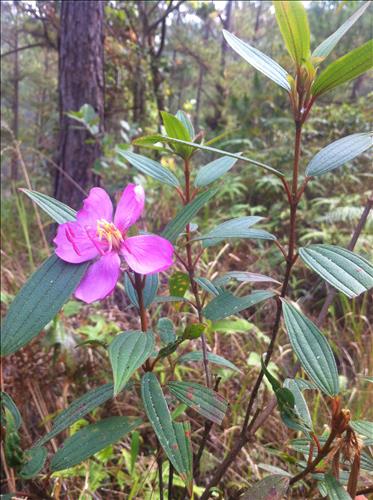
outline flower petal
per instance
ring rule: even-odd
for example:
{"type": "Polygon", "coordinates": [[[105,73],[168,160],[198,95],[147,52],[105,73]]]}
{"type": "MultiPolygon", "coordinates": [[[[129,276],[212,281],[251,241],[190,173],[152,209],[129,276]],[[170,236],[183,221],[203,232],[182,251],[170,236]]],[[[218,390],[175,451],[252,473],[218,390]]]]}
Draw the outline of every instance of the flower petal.
{"type": "Polygon", "coordinates": [[[166,269],[173,264],[173,255],[174,249],[171,243],[167,240],[159,236],[153,235],[140,235],[128,238],[124,241],[121,252],[130,268],[136,272],[142,274],[152,274],[166,269]]]}
{"type": "Polygon", "coordinates": [[[93,259],[100,253],[89,237],[87,231],[77,222],[70,222],[59,225],[56,236],[53,241],[56,245],[55,254],[66,262],[75,263],[81,263],[93,259]]]}
{"type": "Polygon", "coordinates": [[[123,232],[136,222],[142,214],[144,206],[145,194],[141,185],[129,184],[123,192],[115,213],[114,219],[114,223],[119,230],[123,232]]]}
{"type": "Polygon", "coordinates": [[[104,189],[97,187],[90,189],[88,197],[84,200],[82,209],[77,214],[77,220],[83,227],[85,226],[94,229],[97,227],[97,220],[104,219],[109,222],[112,222],[113,210],[112,203],[109,196],[104,189]]]}
{"type": "Polygon", "coordinates": [[[91,303],[97,300],[101,300],[112,293],[119,278],[120,272],[120,260],[119,255],[113,252],[103,256],[89,267],[85,275],[75,291],[75,297],[87,303],[91,303]]]}

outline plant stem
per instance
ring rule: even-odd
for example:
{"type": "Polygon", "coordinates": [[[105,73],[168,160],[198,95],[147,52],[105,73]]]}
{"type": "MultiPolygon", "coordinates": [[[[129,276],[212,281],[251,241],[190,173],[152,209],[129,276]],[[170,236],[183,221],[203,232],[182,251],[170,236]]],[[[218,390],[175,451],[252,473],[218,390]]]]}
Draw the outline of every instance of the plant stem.
{"type": "MultiPolygon", "coordinates": [[[[295,262],[296,228],[296,221],[297,209],[300,198],[298,192],[299,163],[301,151],[301,144],[302,122],[296,120],[295,125],[294,158],[291,191],[286,181],[283,184],[288,197],[290,209],[289,243],[286,263],[286,267],[284,279],[281,291],[281,297],[285,297],[287,293],[292,269],[295,262]]],[[[208,500],[210,489],[218,484],[243,447],[250,440],[250,434],[253,430],[257,416],[256,415],[250,420],[252,409],[256,400],[261,383],[264,377],[264,371],[261,370],[251,393],[243,424],[238,438],[232,449],[217,469],[213,477],[210,481],[200,499],[201,500],[208,500]]],[[[281,301],[277,298],[277,309],[274,323],[272,329],[271,340],[264,361],[265,366],[268,366],[270,360],[273,352],[280,325],[282,310],[281,301]]]]}
{"type": "Polygon", "coordinates": [[[171,500],[172,498],[173,477],[173,475],[174,469],[172,464],[169,460],[169,469],[168,488],[168,500],[171,500]]]}
{"type": "MultiPolygon", "coordinates": [[[[194,279],[195,271],[195,263],[193,262],[193,258],[191,244],[191,237],[190,224],[187,224],[186,229],[186,238],[187,242],[186,244],[187,264],[186,268],[189,275],[192,291],[195,298],[195,303],[198,315],[198,320],[201,324],[203,321],[202,310],[202,306],[198,290],[198,286],[194,279]]],[[[201,338],[204,368],[207,388],[211,386],[210,373],[209,374],[207,343],[204,333],[202,333],[201,338]]],[[[185,158],[184,163],[185,191],[185,204],[189,203],[191,201],[190,178],[190,167],[189,160],[185,158]]]]}
{"type": "Polygon", "coordinates": [[[147,319],[146,310],[144,306],[143,295],[143,284],[141,275],[137,273],[134,273],[135,277],[135,285],[137,293],[139,306],[140,320],[141,324],[141,328],[143,332],[146,332],[148,328],[148,323],[147,319]]]}

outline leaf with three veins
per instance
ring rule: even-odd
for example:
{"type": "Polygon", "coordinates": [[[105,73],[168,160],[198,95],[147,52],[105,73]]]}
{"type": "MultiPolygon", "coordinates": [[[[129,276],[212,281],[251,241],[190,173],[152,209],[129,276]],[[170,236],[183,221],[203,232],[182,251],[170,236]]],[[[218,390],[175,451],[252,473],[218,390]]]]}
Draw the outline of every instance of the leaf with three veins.
{"type": "Polygon", "coordinates": [[[339,381],[337,368],[333,352],[328,342],[325,337],[312,321],[310,320],[284,299],[281,299],[286,329],[293,349],[302,366],[308,375],[319,388],[323,392],[332,397],[339,393],[339,381]]]}
{"type": "Polygon", "coordinates": [[[143,375],[141,382],[141,393],[145,411],[162,447],[173,466],[180,475],[186,484],[190,484],[191,472],[191,462],[186,455],[188,453],[184,445],[180,446],[180,430],[175,431],[175,424],[172,420],[170,412],[160,385],[155,374],[151,372],[148,372],[143,375]]]}
{"type": "Polygon", "coordinates": [[[154,352],[155,339],[152,331],[143,332],[141,331],[128,331],[117,335],[111,343],[108,350],[114,378],[114,395],[117,395],[127,383],[132,375],[150,356],[154,352]]]}
{"type": "Polygon", "coordinates": [[[356,297],[362,293],[369,290],[373,287],[373,267],[367,260],[355,253],[341,247],[332,245],[323,245],[311,245],[307,247],[299,249],[299,255],[306,264],[326,281],[338,290],[342,292],[350,298],[356,297]]]}
{"type": "Polygon", "coordinates": [[[318,152],[311,160],[306,169],[306,176],[318,176],[329,172],[341,166],[357,157],[372,146],[373,142],[373,133],[359,133],[344,137],[330,144],[318,152]]]}
{"type": "Polygon", "coordinates": [[[312,56],[314,58],[324,60],[331,52],[340,40],[362,15],[366,10],[371,2],[367,1],[362,4],[360,8],[355,11],[353,15],[348,18],[336,31],[325,40],[313,51],[312,56]]]}
{"type": "Polygon", "coordinates": [[[357,77],[369,70],[373,65],[373,59],[372,55],[373,49],[373,39],[360,46],[347,54],[333,62],[324,70],[320,73],[314,82],[311,89],[313,96],[317,97],[332,89],[357,77]]]}
{"type": "Polygon", "coordinates": [[[250,64],[280,86],[290,93],[291,87],[288,79],[289,75],[285,69],[272,59],[257,49],[251,46],[234,35],[223,29],[223,34],[228,44],[231,48],[250,64]]]}
{"type": "Polygon", "coordinates": [[[226,400],[218,393],[200,384],[193,382],[172,381],[168,383],[168,387],[171,393],[178,399],[206,418],[220,425],[222,422],[228,407],[226,400]]]}
{"type": "Polygon", "coordinates": [[[54,220],[59,224],[61,224],[72,221],[75,221],[77,212],[65,204],[49,196],[39,192],[21,188],[20,190],[25,194],[42,209],[54,220]]]}
{"type": "Polygon", "coordinates": [[[310,32],[306,10],[302,2],[297,0],[287,1],[281,1],[283,0],[274,2],[276,18],[287,49],[297,66],[301,66],[303,62],[307,61],[310,56],[310,32]]]}
{"type": "Polygon", "coordinates": [[[3,324],[2,333],[1,352],[3,356],[11,354],[15,352],[39,334],[44,326],[51,321],[78,285],[86,271],[89,263],[71,264],[61,260],[56,255],[52,255],[32,275],[17,295],[11,305],[3,324]]]}

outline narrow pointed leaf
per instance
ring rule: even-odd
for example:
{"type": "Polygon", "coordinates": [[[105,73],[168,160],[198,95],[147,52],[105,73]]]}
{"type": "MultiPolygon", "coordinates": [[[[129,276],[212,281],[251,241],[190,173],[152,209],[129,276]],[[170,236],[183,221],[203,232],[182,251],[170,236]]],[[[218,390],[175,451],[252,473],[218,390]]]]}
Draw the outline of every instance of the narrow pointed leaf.
{"type": "Polygon", "coordinates": [[[148,175],[164,184],[166,184],[175,187],[179,187],[180,185],[179,181],[173,173],[158,162],[144,156],[125,150],[118,149],[118,154],[124,158],[135,168],[146,175],[148,175]]]}
{"type": "Polygon", "coordinates": [[[189,145],[195,149],[199,149],[201,150],[210,152],[244,161],[245,162],[253,164],[262,168],[278,176],[283,177],[283,174],[279,171],[270,166],[263,163],[250,158],[244,157],[239,153],[233,153],[197,143],[176,139],[171,139],[165,136],[160,136],[160,140],[169,144],[174,143],[189,145]]]}
{"type": "MultiPolygon", "coordinates": [[[[145,282],[143,290],[143,297],[144,307],[149,307],[155,299],[158,289],[159,283],[159,279],[158,272],[154,274],[148,275],[145,276],[145,282]]],[[[131,281],[127,273],[125,273],[124,280],[124,285],[126,293],[132,305],[133,305],[137,308],[139,308],[137,292],[133,286],[131,281]]]]}
{"type": "Polygon", "coordinates": [[[221,424],[227,410],[228,404],[222,396],[213,390],[194,382],[184,382],[178,381],[176,382],[169,382],[168,387],[171,393],[182,402],[196,411],[206,418],[220,425],[221,424]]]}
{"type": "Polygon", "coordinates": [[[5,412],[5,408],[10,412],[13,418],[14,422],[14,426],[17,431],[22,423],[22,418],[17,406],[11,397],[6,392],[0,391],[1,399],[1,426],[5,427],[4,417],[3,413],[5,412]]]}
{"type": "Polygon", "coordinates": [[[193,240],[203,240],[203,247],[209,247],[215,245],[226,239],[238,238],[249,239],[259,239],[276,240],[275,236],[261,229],[251,229],[250,227],[264,218],[250,215],[246,217],[242,217],[226,221],[215,228],[208,233],[194,238],[193,240]]]}
{"type": "Polygon", "coordinates": [[[18,294],[12,303],[3,324],[2,333],[1,351],[2,355],[8,355],[14,353],[37,335],[48,322],[52,320],[75,289],[81,280],[88,266],[88,263],[78,264],[72,264],[64,262],[53,254],[29,279],[18,294]]]}
{"type": "Polygon", "coordinates": [[[339,41],[354,24],[362,15],[368,7],[371,2],[369,1],[363,3],[360,8],[355,11],[353,15],[348,18],[337,30],[319,45],[312,53],[312,57],[325,59],[332,51],[339,41]]]}
{"type": "Polygon", "coordinates": [[[221,157],[201,167],[197,175],[194,183],[196,187],[203,187],[211,183],[221,177],[233,167],[237,161],[237,158],[225,157],[221,157]]]}
{"type": "Polygon", "coordinates": [[[199,286],[209,293],[215,296],[219,295],[220,293],[224,293],[224,289],[216,285],[206,278],[202,277],[199,277],[194,280],[199,286]]]}
{"type": "Polygon", "coordinates": [[[183,465],[183,470],[187,471],[184,479],[189,493],[192,497],[193,477],[193,457],[191,441],[191,427],[189,421],[184,421],[180,422],[172,422],[173,427],[175,434],[178,447],[180,451],[181,460],[183,465]]]}
{"type": "Polygon", "coordinates": [[[35,444],[36,447],[44,444],[64,430],[66,429],[104,403],[113,397],[113,392],[114,386],[112,383],[108,383],[89,391],[85,394],[74,401],[54,419],[52,429],[35,444]]]}
{"type": "Polygon", "coordinates": [[[275,295],[273,292],[261,290],[262,291],[256,291],[248,295],[241,297],[237,297],[229,292],[226,292],[215,297],[204,309],[204,314],[207,319],[214,321],[219,320],[238,313],[243,310],[272,297],[275,295]]]}
{"type": "Polygon", "coordinates": [[[218,286],[219,285],[224,285],[233,279],[244,283],[248,283],[253,282],[251,283],[262,282],[270,282],[280,284],[280,282],[268,276],[260,274],[243,271],[231,271],[214,279],[214,284],[218,286]]]}
{"type": "Polygon", "coordinates": [[[62,224],[67,222],[76,220],[76,216],[77,212],[65,204],[49,196],[39,192],[26,189],[19,189],[25,194],[33,201],[43,210],[54,220],[59,224],[62,224]]]}
{"type": "Polygon", "coordinates": [[[373,142],[373,133],[359,133],[357,134],[353,134],[338,140],[330,144],[317,153],[312,159],[308,165],[306,171],[306,176],[319,176],[335,169],[354,159],[372,146],[373,142]]]}
{"type": "Polygon", "coordinates": [[[193,140],[195,133],[193,125],[191,121],[185,112],[181,110],[178,110],[175,116],[184,126],[186,130],[187,130],[189,135],[189,139],[187,140],[193,140]]]}
{"type": "Polygon", "coordinates": [[[350,298],[354,298],[373,287],[373,267],[367,260],[355,253],[338,246],[328,245],[312,245],[298,250],[303,261],[326,281],[338,290],[342,292],[350,298]]]}
{"type": "MultiPolygon", "coordinates": [[[[210,363],[219,365],[237,372],[241,373],[240,369],[230,361],[219,355],[212,353],[207,353],[207,358],[210,363]]],[[[203,352],[199,351],[194,351],[183,355],[178,359],[178,363],[200,362],[204,361],[203,360],[203,352]]]]}
{"type": "Polygon", "coordinates": [[[299,66],[310,58],[310,33],[307,14],[302,2],[297,0],[290,1],[278,1],[274,2],[275,12],[277,21],[288,51],[290,54],[294,62],[299,66]]]}
{"type": "Polygon", "coordinates": [[[18,475],[25,480],[30,479],[36,476],[42,469],[45,463],[47,456],[47,449],[44,447],[36,447],[38,448],[33,448],[25,452],[27,461],[22,467],[18,475]]]}
{"type": "Polygon", "coordinates": [[[151,372],[148,372],[143,375],[141,383],[141,393],[145,411],[162,447],[173,466],[188,485],[191,474],[191,470],[186,469],[191,465],[182,456],[183,449],[180,448],[174,426],[168,406],[165,399],[160,385],[155,374],[151,372]]]}
{"type": "Polygon", "coordinates": [[[276,474],[268,476],[260,481],[256,483],[252,486],[241,496],[241,500],[282,500],[288,489],[290,480],[289,476],[276,474]]]}
{"type": "Polygon", "coordinates": [[[145,332],[139,331],[128,331],[117,335],[111,343],[108,350],[114,378],[114,395],[117,395],[126,384],[134,372],[149,358],[153,351],[155,342],[153,333],[150,331],[145,332]]]}
{"type": "Polygon", "coordinates": [[[350,496],[342,485],[332,474],[328,473],[325,475],[323,483],[326,489],[328,496],[328,500],[352,500],[350,496]]]}
{"type": "Polygon", "coordinates": [[[187,225],[197,214],[206,203],[216,194],[218,190],[216,189],[211,189],[200,194],[191,202],[182,208],[175,218],[167,225],[162,234],[162,236],[172,242],[176,240],[180,233],[182,233],[187,225]]]}
{"type": "Polygon", "coordinates": [[[292,89],[288,80],[289,75],[285,69],[272,59],[257,49],[244,42],[234,35],[223,29],[223,34],[228,44],[244,59],[250,64],[280,86],[289,92],[292,89]]]}
{"type": "Polygon", "coordinates": [[[323,392],[332,397],[339,393],[339,384],[338,373],[334,355],[330,346],[325,337],[312,321],[310,320],[289,303],[282,299],[284,319],[286,328],[292,347],[302,366],[308,375],[323,392]]]}
{"type": "Polygon", "coordinates": [[[300,418],[305,424],[307,429],[312,430],[313,425],[310,413],[305,399],[302,393],[296,380],[292,379],[286,379],[284,382],[284,387],[291,391],[294,397],[294,409],[300,418]]]}
{"type": "Polygon", "coordinates": [[[58,450],[51,460],[51,469],[53,472],[66,469],[75,466],[93,455],[104,448],[119,441],[122,437],[141,424],[143,420],[139,419],[131,420],[127,417],[116,416],[107,418],[96,423],[89,425],[78,431],[68,438],[58,450]]]}
{"type": "Polygon", "coordinates": [[[318,96],[346,82],[356,78],[370,69],[373,65],[373,59],[372,55],[373,49],[373,40],[370,40],[361,46],[353,50],[344,56],[331,63],[326,69],[319,74],[312,86],[312,93],[314,96],[318,96]]]}

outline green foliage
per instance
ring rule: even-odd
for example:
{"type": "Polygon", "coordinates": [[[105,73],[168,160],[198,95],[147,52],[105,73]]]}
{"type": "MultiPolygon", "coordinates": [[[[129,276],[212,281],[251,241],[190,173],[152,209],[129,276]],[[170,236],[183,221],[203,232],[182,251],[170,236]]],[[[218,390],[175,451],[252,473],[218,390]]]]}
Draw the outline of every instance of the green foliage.
{"type": "Polygon", "coordinates": [[[4,322],[2,332],[2,341],[1,350],[3,357],[15,352],[39,334],[41,330],[58,312],[74,290],[87,269],[88,263],[78,264],[70,264],[59,259],[56,255],[52,255],[29,279],[12,303],[4,322]]]}
{"type": "Polygon", "coordinates": [[[209,319],[213,321],[219,320],[238,313],[261,302],[273,297],[275,293],[268,291],[256,291],[246,296],[238,297],[229,292],[224,292],[213,299],[204,309],[204,315],[209,319]]]}
{"type": "Polygon", "coordinates": [[[145,332],[139,331],[128,331],[117,335],[111,343],[108,350],[113,373],[114,383],[114,395],[116,396],[124,387],[132,375],[150,356],[154,349],[154,337],[153,332],[149,331],[145,332]]]}
{"type": "Polygon", "coordinates": [[[42,193],[36,191],[32,191],[27,189],[20,189],[25,194],[47,213],[53,220],[59,224],[76,220],[76,211],[59,201],[42,193]]]}
{"type": "Polygon", "coordinates": [[[334,356],[330,346],[321,331],[305,316],[301,313],[292,305],[284,300],[282,300],[283,311],[286,329],[293,349],[302,366],[308,375],[323,392],[332,397],[339,393],[339,384],[338,373],[334,356]]]}

